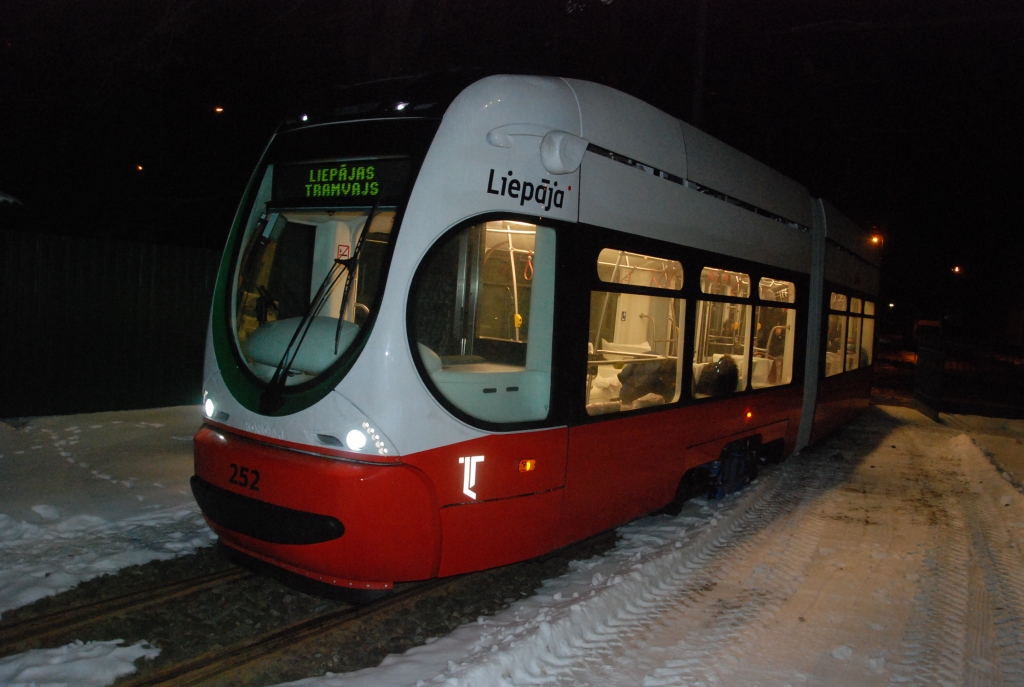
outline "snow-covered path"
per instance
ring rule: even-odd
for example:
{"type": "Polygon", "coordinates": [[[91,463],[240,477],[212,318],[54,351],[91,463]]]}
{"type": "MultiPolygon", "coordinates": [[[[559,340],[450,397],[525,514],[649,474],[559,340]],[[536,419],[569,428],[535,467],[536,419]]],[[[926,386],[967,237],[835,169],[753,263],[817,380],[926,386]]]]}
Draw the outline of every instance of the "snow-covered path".
{"type": "Polygon", "coordinates": [[[967,436],[932,422],[914,411],[898,408],[872,409],[853,425],[759,480],[745,491],[718,503],[694,502],[678,517],[653,516],[620,528],[622,543],[605,557],[577,563],[568,575],[548,582],[537,596],[402,656],[389,657],[380,668],[304,681],[306,685],[648,685],[991,685],[1024,684],[1024,499],[967,436]]]}
{"type": "Polygon", "coordinates": [[[731,532],[697,555],[693,563],[672,576],[673,591],[653,599],[658,612],[640,614],[634,627],[596,649],[579,653],[582,661],[557,680],[567,684],[635,685],[936,684],[963,685],[1016,684],[1024,681],[1024,563],[1021,556],[1020,500],[966,436],[918,423],[903,427],[880,419],[833,439],[825,451],[792,460],[779,480],[730,528],[731,532]],[[1013,507],[1016,521],[1006,526],[1003,510],[1013,507]]]}

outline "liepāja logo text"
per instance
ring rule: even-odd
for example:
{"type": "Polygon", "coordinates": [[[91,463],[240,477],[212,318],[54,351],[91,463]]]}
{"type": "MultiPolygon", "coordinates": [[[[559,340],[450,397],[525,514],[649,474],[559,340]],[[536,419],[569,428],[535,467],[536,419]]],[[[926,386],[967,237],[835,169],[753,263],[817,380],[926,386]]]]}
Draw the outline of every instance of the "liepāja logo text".
{"type": "MultiPolygon", "coordinates": [[[[539,184],[514,178],[514,173],[510,170],[506,176],[502,176],[496,182],[495,175],[495,169],[490,169],[487,189],[487,193],[518,199],[521,207],[529,200],[542,206],[544,210],[550,210],[551,207],[562,208],[564,200],[565,191],[557,188],[559,183],[542,178],[539,184]]],[[[571,191],[573,187],[569,186],[567,190],[571,191]]]]}

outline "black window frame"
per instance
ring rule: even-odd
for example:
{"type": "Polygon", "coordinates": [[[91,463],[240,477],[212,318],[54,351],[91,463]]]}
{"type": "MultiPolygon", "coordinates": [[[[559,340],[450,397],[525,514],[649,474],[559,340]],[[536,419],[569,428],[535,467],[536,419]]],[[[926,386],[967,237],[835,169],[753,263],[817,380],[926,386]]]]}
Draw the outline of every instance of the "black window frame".
{"type": "MultiPolygon", "coordinates": [[[[780,391],[804,384],[810,284],[810,274],[689,246],[583,223],[577,223],[572,240],[562,241],[559,246],[571,252],[571,268],[560,271],[561,280],[575,280],[564,285],[563,293],[572,316],[566,327],[563,348],[557,349],[560,366],[566,371],[565,385],[560,387],[570,426],[611,421],[690,406],[780,391]],[[682,387],[677,401],[639,409],[590,416],[586,411],[587,356],[579,353],[589,349],[589,302],[593,290],[679,298],[685,301],[684,326],[680,354],[683,358],[682,387]],[[746,389],[724,396],[693,398],[691,391],[693,381],[692,363],[695,344],[693,338],[698,300],[749,304],[753,308],[770,302],[759,299],[757,285],[763,276],[793,282],[796,290],[795,303],[775,303],[796,310],[796,325],[792,380],[787,384],[752,389],[749,373],[746,389]],[[617,284],[601,281],[596,266],[599,253],[607,248],[679,261],[683,268],[683,288],[678,290],[617,284]],[[751,296],[747,299],[703,293],[700,289],[700,273],[705,266],[749,274],[751,281],[751,296]]],[[[752,368],[753,345],[748,345],[748,369],[752,368]]]]}

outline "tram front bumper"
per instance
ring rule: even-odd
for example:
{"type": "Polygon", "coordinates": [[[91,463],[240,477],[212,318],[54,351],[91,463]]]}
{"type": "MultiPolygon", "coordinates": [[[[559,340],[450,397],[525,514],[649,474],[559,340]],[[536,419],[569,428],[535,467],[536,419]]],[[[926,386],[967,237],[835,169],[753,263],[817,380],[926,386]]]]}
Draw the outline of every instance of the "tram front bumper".
{"type": "Polygon", "coordinates": [[[225,429],[206,425],[195,436],[195,475],[192,479],[193,492],[209,524],[227,546],[290,571],[330,584],[371,589],[388,588],[395,582],[436,577],[440,563],[441,529],[437,500],[429,480],[419,469],[402,464],[378,465],[317,456],[237,435],[225,429]]]}

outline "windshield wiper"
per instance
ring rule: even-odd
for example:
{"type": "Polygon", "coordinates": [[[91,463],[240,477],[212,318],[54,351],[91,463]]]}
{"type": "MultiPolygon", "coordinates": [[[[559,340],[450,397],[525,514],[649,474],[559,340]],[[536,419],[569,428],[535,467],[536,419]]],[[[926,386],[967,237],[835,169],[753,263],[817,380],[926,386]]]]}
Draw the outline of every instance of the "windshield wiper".
{"type": "Polygon", "coordinates": [[[318,288],[296,328],[269,382],[269,388],[261,400],[261,410],[274,411],[282,406],[281,390],[284,386],[291,367],[314,319],[327,302],[331,293],[343,274],[347,276],[339,313],[335,342],[335,355],[337,355],[344,312],[353,281],[353,275],[358,265],[362,244],[379,209],[380,201],[385,192],[382,187],[371,210],[364,223],[361,233],[351,257],[344,259],[335,259],[330,269],[318,288]]]}

